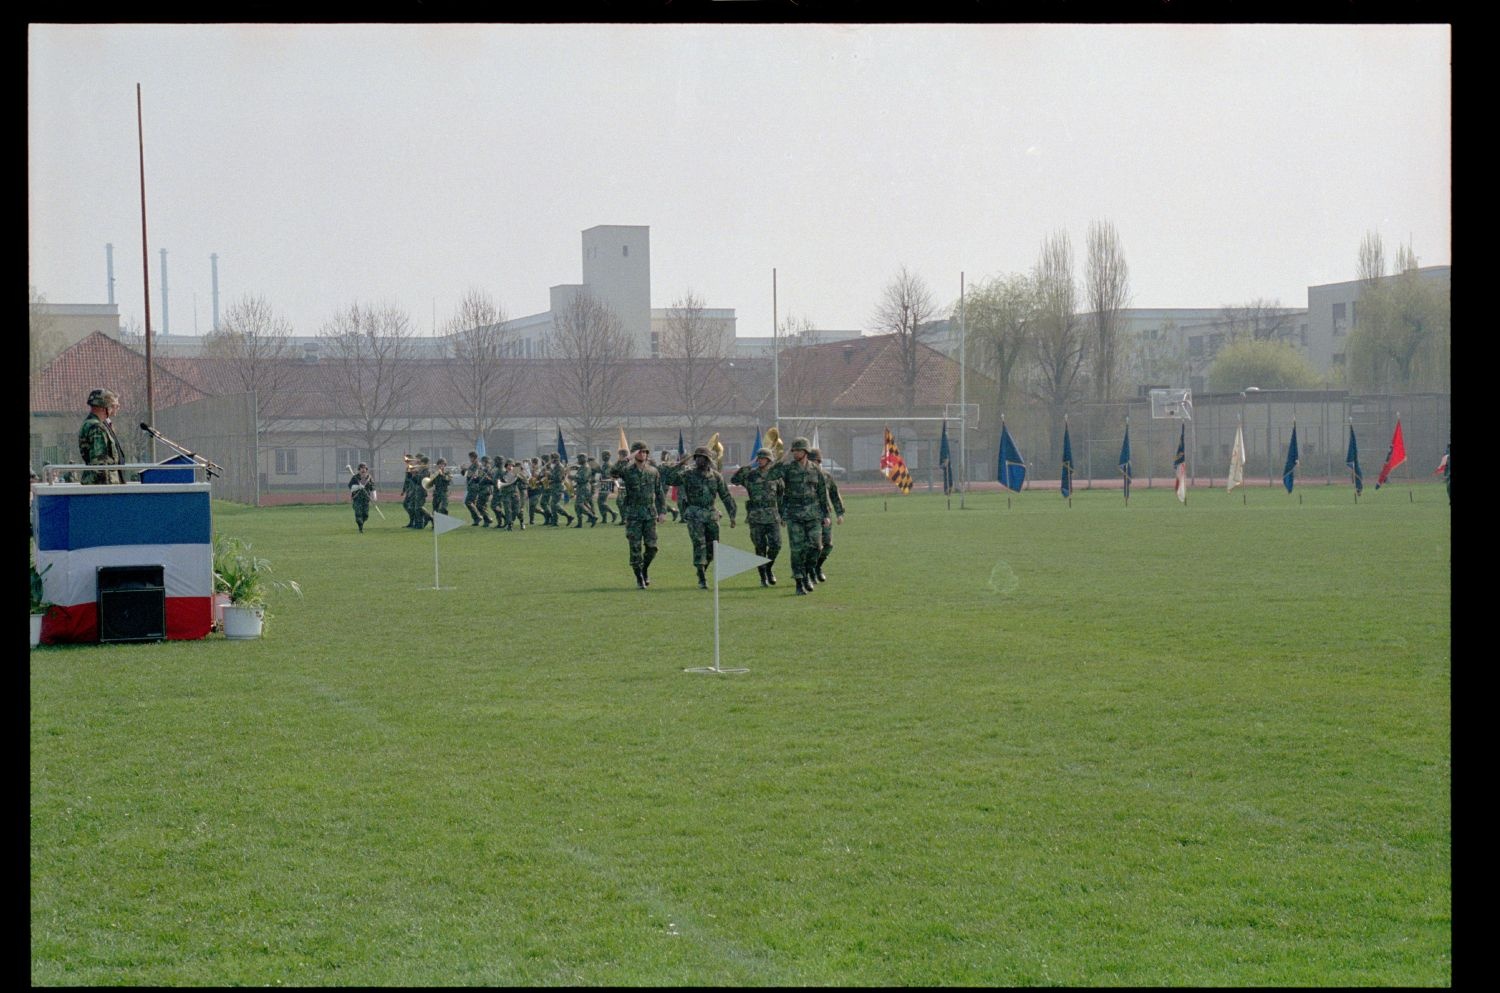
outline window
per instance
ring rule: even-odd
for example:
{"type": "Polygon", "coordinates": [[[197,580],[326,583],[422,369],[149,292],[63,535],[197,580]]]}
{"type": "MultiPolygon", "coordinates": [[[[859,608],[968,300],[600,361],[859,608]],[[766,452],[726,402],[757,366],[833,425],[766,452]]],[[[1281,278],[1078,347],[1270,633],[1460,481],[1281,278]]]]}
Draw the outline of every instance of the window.
{"type": "Polygon", "coordinates": [[[622,257],[628,257],[629,253],[629,245],[622,245],[622,257]]]}
{"type": "Polygon", "coordinates": [[[1189,355],[1195,357],[1201,357],[1204,353],[1204,338],[1201,336],[1193,336],[1189,338],[1189,355]]]}
{"type": "Polygon", "coordinates": [[[1346,359],[1345,353],[1333,353],[1331,357],[1331,364],[1334,366],[1344,366],[1346,359]]]}
{"type": "Polygon", "coordinates": [[[1351,327],[1357,324],[1357,301],[1349,303],[1349,322],[1351,327]]]}
{"type": "Polygon", "coordinates": [[[452,446],[433,446],[426,454],[428,453],[431,464],[435,464],[439,458],[446,460],[451,467],[454,463],[454,451],[452,446]]]}
{"type": "Polygon", "coordinates": [[[650,354],[652,358],[660,358],[659,336],[658,332],[654,331],[650,333],[650,354]]]}
{"type": "Polygon", "coordinates": [[[1332,305],[1332,310],[1333,330],[1335,335],[1341,335],[1347,331],[1346,314],[1346,304],[1341,302],[1332,305]]]}
{"type": "Polygon", "coordinates": [[[277,448],[275,452],[275,475],[297,475],[297,449],[293,448],[277,448]]]}

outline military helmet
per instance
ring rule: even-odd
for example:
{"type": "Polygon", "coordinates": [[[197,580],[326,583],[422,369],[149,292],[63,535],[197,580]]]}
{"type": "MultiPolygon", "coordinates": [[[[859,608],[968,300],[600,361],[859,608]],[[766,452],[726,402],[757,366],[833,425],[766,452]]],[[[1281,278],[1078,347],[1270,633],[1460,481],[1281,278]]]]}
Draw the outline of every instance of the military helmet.
{"type": "Polygon", "coordinates": [[[808,451],[809,457],[815,461],[821,461],[821,451],[817,448],[810,448],[808,451]]]}
{"type": "Polygon", "coordinates": [[[96,388],[89,393],[87,400],[87,407],[106,407],[119,402],[118,397],[111,389],[96,388]]]}
{"type": "Polygon", "coordinates": [[[632,444],[630,449],[632,453],[639,451],[645,451],[649,453],[650,450],[648,445],[642,441],[637,441],[632,444]]]}
{"type": "Polygon", "coordinates": [[[585,453],[579,453],[577,456],[577,460],[579,464],[583,464],[587,461],[588,457],[585,453]]]}
{"type": "Polygon", "coordinates": [[[790,450],[795,451],[800,450],[805,452],[810,450],[811,447],[808,439],[803,437],[794,438],[790,446],[790,450]]]}
{"type": "Polygon", "coordinates": [[[774,454],[769,448],[760,448],[756,453],[756,458],[774,459],[774,454]]]}
{"type": "Polygon", "coordinates": [[[708,448],[700,445],[699,447],[695,448],[692,454],[694,458],[700,457],[713,458],[708,448]]]}

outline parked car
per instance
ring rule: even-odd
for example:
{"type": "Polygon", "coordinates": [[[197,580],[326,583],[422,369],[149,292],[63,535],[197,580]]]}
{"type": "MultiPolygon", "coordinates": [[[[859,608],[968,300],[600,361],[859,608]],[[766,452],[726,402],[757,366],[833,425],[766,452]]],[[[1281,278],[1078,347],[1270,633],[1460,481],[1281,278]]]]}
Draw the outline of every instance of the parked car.
{"type": "Polygon", "coordinates": [[[836,479],[842,480],[847,478],[847,470],[833,459],[825,457],[821,463],[822,467],[832,476],[836,479]]]}

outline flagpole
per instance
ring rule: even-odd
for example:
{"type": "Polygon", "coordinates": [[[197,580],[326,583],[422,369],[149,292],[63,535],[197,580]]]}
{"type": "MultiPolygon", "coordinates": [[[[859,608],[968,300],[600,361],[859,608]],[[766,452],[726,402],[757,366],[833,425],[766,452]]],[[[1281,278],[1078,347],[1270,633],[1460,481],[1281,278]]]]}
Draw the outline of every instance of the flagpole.
{"type": "Polygon", "coordinates": [[[438,537],[438,531],[437,522],[435,519],[432,527],[434,546],[434,590],[440,590],[439,560],[438,537]]]}
{"type": "MultiPolygon", "coordinates": [[[[1353,438],[1352,420],[1352,416],[1346,417],[1349,434],[1351,439],[1353,438]]],[[[1349,466],[1346,461],[1346,469],[1351,473],[1351,479],[1354,479],[1354,466],[1349,466]]],[[[1359,503],[1359,486],[1355,487],[1355,503],[1359,503]]],[[[1346,442],[1346,454],[1349,450],[1349,446],[1346,442]]]]}
{"type": "Polygon", "coordinates": [[[777,310],[777,277],[776,270],[773,266],[773,412],[773,426],[779,426],[779,322],[777,310]]]}
{"type": "Polygon", "coordinates": [[[960,510],[964,509],[967,480],[966,445],[967,419],[966,392],[966,322],[965,299],[965,275],[961,270],[960,277],[960,451],[960,470],[963,477],[960,484],[960,510]]]}

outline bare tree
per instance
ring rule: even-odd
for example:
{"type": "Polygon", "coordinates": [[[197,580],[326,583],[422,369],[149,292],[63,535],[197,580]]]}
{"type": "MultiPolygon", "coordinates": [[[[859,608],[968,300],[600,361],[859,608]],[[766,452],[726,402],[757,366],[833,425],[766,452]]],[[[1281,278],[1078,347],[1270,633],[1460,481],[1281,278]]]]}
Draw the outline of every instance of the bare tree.
{"type": "Polygon", "coordinates": [[[1095,400],[1103,402],[1114,398],[1120,363],[1118,344],[1122,311],[1130,299],[1129,270],[1118,235],[1112,221],[1097,221],[1090,224],[1085,272],[1085,289],[1092,333],[1092,376],[1095,400]]]}
{"type": "Polygon", "coordinates": [[[353,444],[368,452],[373,462],[382,448],[403,430],[400,413],[409,411],[409,397],[415,385],[413,333],[410,317],[395,305],[367,306],[354,303],[336,313],[318,332],[331,378],[331,397],[336,407],[336,423],[353,444]]]}
{"type": "Polygon", "coordinates": [[[292,382],[291,361],[293,357],[291,324],[277,314],[263,296],[247,294],[226,307],[219,329],[204,338],[205,354],[212,360],[208,365],[215,390],[222,392],[255,392],[257,401],[257,416],[263,430],[284,416],[289,399],[287,388],[292,382]]]}
{"type": "Polygon", "coordinates": [[[1358,315],[1347,344],[1349,385],[1368,390],[1446,390],[1451,388],[1451,293],[1449,288],[1424,277],[1411,246],[1402,246],[1397,250],[1394,275],[1381,276],[1383,252],[1366,251],[1373,238],[1378,248],[1378,235],[1367,235],[1359,260],[1361,280],[1358,315]]]}
{"type": "Polygon", "coordinates": [[[969,363],[996,382],[994,399],[997,411],[1005,411],[1012,391],[1031,356],[1037,301],[1033,280],[1024,274],[1001,275],[979,284],[966,296],[964,319],[969,363]]]}
{"type": "Polygon", "coordinates": [[[689,290],[667,310],[660,351],[671,381],[674,399],[687,422],[690,438],[700,439],[699,427],[723,410],[729,398],[723,389],[722,374],[732,343],[721,327],[706,317],[702,299],[689,290]]]}
{"type": "Polygon", "coordinates": [[[924,280],[903,266],[887,286],[874,318],[874,328],[894,335],[900,366],[903,410],[909,416],[914,408],[917,382],[930,350],[921,347],[921,339],[928,331],[936,310],[932,295],[924,280]]]}
{"type": "Polygon", "coordinates": [[[1036,333],[1033,338],[1036,359],[1031,391],[1047,406],[1052,457],[1059,454],[1063,419],[1069,407],[1078,397],[1086,350],[1086,338],[1077,314],[1077,291],[1073,276],[1073,259],[1070,240],[1066,231],[1059,231],[1045,238],[1033,274],[1037,297],[1036,333]]]}
{"type": "Polygon", "coordinates": [[[1244,304],[1223,306],[1213,323],[1214,327],[1224,333],[1226,342],[1232,343],[1242,340],[1265,341],[1276,341],[1291,344],[1297,336],[1297,310],[1283,307],[1280,301],[1257,298],[1244,304]]]}
{"type": "Polygon", "coordinates": [[[458,416],[446,418],[449,425],[476,440],[494,430],[515,398],[521,382],[523,366],[510,352],[510,336],[504,327],[507,319],[502,309],[483,291],[471,288],[446,326],[453,358],[446,366],[446,377],[457,401],[458,416]]]}
{"type": "MultiPolygon", "coordinates": [[[[778,337],[780,344],[776,365],[779,382],[780,408],[800,415],[816,411],[819,399],[818,390],[819,378],[816,363],[817,354],[813,349],[815,325],[806,317],[794,317],[789,315],[778,323],[778,337]]],[[[796,435],[808,435],[814,423],[812,419],[794,417],[777,427],[787,445],[796,435]]]]}
{"type": "Polygon", "coordinates": [[[581,440],[583,451],[595,450],[595,440],[613,437],[611,430],[619,427],[619,416],[625,407],[627,362],[632,353],[632,342],[615,313],[591,294],[581,290],[554,317],[552,352],[560,361],[552,364],[552,392],[560,418],[567,420],[581,440]]]}
{"type": "Polygon", "coordinates": [[[56,319],[47,309],[46,297],[33,286],[29,286],[29,360],[30,376],[34,380],[42,370],[61,350],[61,340],[56,319]]]}
{"type": "Polygon", "coordinates": [[[1357,268],[1359,280],[1367,286],[1372,286],[1386,275],[1385,255],[1382,236],[1374,230],[1366,232],[1359,249],[1357,268]]]}

